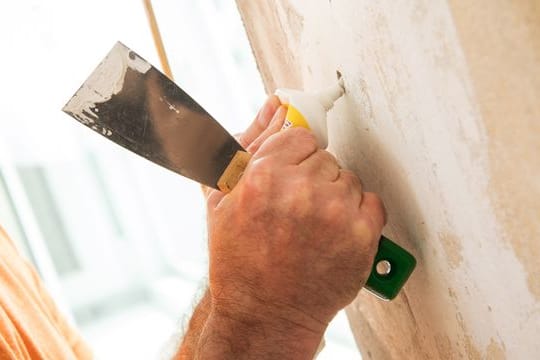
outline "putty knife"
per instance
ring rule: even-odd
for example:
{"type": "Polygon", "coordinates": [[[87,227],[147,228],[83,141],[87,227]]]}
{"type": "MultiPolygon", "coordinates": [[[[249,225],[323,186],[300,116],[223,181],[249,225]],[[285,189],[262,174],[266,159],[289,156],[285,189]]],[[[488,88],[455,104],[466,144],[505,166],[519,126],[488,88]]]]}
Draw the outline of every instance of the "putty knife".
{"type": "MultiPolygon", "coordinates": [[[[151,161],[198,182],[225,192],[231,191],[240,178],[251,157],[222,126],[194,100],[167,77],[129,48],[118,42],[62,110],[78,121],[112,141],[151,161]]],[[[382,237],[373,267],[365,288],[385,300],[389,300],[395,297],[410,275],[416,263],[414,257],[391,241],[382,237]]]]}

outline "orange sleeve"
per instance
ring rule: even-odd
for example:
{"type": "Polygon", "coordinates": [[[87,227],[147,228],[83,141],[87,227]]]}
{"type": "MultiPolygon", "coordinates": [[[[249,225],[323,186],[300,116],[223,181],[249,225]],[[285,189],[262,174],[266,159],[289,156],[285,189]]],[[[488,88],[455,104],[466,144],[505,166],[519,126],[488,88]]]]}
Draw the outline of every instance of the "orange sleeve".
{"type": "Polygon", "coordinates": [[[3,229],[0,226],[0,359],[92,359],[92,354],[80,336],[71,326],[59,310],[32,265],[21,257],[19,253],[3,229]]]}
{"type": "Polygon", "coordinates": [[[74,352],[78,359],[91,359],[92,355],[91,351],[80,335],[78,331],[75,330],[60,311],[51,297],[33,266],[27,262],[27,267],[33,278],[38,292],[46,307],[51,320],[56,326],[74,352]]]}

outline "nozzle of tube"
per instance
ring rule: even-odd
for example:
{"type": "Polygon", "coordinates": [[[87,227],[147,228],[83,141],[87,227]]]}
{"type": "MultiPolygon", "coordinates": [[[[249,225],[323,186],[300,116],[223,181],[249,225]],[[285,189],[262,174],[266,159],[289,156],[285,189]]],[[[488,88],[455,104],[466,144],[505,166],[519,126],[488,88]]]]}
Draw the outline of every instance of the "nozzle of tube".
{"type": "Polygon", "coordinates": [[[318,143],[319,147],[326,148],[328,144],[327,125],[327,113],[333,106],[336,100],[340,98],[345,92],[344,83],[340,73],[338,71],[338,82],[320,91],[314,92],[306,92],[290,89],[277,89],[275,93],[283,104],[288,106],[288,110],[284,124],[284,128],[299,126],[307,128],[313,131],[318,143]]]}

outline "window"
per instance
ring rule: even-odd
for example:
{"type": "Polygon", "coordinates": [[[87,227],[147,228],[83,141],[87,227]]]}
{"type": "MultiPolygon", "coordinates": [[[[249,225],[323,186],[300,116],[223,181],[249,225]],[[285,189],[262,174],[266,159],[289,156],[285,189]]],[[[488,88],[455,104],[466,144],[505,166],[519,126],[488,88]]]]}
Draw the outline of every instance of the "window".
{"type": "MultiPolygon", "coordinates": [[[[35,264],[55,298],[73,317],[100,359],[156,359],[164,343],[175,333],[183,314],[189,316],[194,295],[203,284],[207,265],[204,205],[197,185],[134,155],[98,136],[61,113],[60,109],[115,42],[119,39],[154,64],[159,65],[141,2],[96,0],[89,2],[27,0],[0,5],[0,32],[10,35],[2,54],[5,71],[0,87],[2,98],[7,100],[0,108],[0,144],[7,149],[1,152],[0,167],[0,220],[35,264]]],[[[223,0],[201,0],[197,1],[154,1],[154,7],[176,81],[232,133],[241,132],[253,118],[266,97],[235,3],[223,0]]],[[[341,333],[333,332],[326,338],[328,358],[355,358],[358,354],[341,316],[341,333]]]]}

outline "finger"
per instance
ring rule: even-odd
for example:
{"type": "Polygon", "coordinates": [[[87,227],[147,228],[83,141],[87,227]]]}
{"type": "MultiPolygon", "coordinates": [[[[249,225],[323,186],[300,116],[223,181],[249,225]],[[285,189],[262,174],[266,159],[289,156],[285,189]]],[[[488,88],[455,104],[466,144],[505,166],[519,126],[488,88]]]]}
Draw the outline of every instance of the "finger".
{"type": "Polygon", "coordinates": [[[274,115],[281,104],[278,97],[274,95],[269,96],[252,123],[243,134],[239,137],[239,143],[245,148],[249,147],[254,140],[258,138],[263,131],[267,128],[274,115]]]}
{"type": "Polygon", "coordinates": [[[383,203],[379,196],[374,193],[368,192],[364,192],[362,202],[359,209],[361,215],[359,216],[364,216],[370,220],[372,225],[375,232],[380,234],[383,228],[387,221],[387,216],[385,208],[383,203]]]}
{"type": "Polygon", "coordinates": [[[362,185],[360,180],[356,174],[349,170],[339,169],[339,176],[336,181],[337,185],[343,186],[348,198],[355,204],[360,207],[363,201],[363,196],[362,185]]]}
{"type": "Polygon", "coordinates": [[[268,126],[247,148],[248,152],[253,153],[257,152],[261,145],[272,135],[280,131],[283,125],[287,111],[287,108],[284,106],[280,106],[274,115],[268,126]]]}
{"type": "Polygon", "coordinates": [[[211,212],[217,207],[226,194],[220,191],[210,188],[205,188],[210,190],[204,195],[206,195],[206,199],[207,207],[208,211],[211,212]]]}
{"type": "MultiPolygon", "coordinates": [[[[263,106],[259,111],[254,120],[244,133],[234,134],[233,137],[246,149],[253,141],[256,138],[266,129],[270,121],[280,105],[279,97],[272,95],[268,97],[263,106]]],[[[204,185],[201,185],[201,190],[206,200],[213,189],[204,185]]]]}
{"type": "Polygon", "coordinates": [[[318,150],[316,139],[312,132],[306,129],[298,127],[285,130],[272,135],[265,141],[254,155],[254,159],[258,159],[264,157],[270,157],[282,163],[293,165],[298,165],[318,150]]]}
{"type": "Polygon", "coordinates": [[[313,175],[332,182],[337,180],[340,174],[340,168],[335,157],[327,151],[319,149],[306,159],[299,164],[300,167],[309,174],[313,175]]]}
{"type": "Polygon", "coordinates": [[[209,195],[213,189],[203,184],[200,185],[201,189],[201,190],[205,199],[207,199],[209,195]]]}

